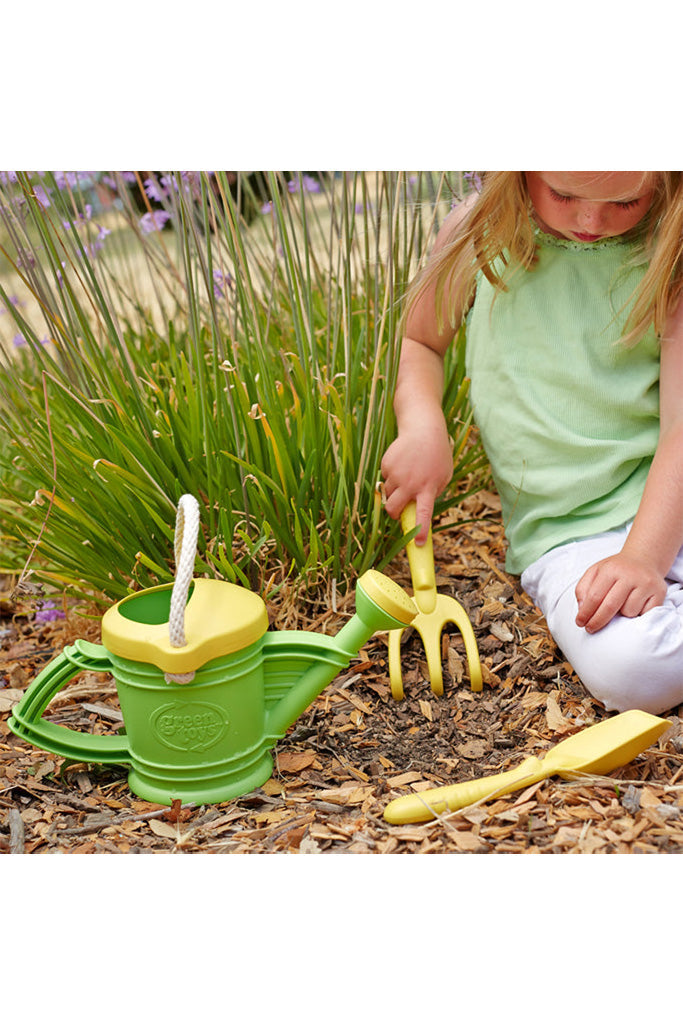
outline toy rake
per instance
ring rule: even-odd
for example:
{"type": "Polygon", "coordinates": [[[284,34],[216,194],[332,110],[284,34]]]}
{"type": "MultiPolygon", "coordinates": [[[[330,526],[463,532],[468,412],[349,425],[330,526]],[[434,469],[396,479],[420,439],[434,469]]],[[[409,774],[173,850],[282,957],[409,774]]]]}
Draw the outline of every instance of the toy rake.
{"type": "MultiPolygon", "coordinates": [[[[441,657],[441,632],[447,623],[453,622],[461,632],[466,650],[471,690],[478,692],[482,690],[482,674],[476,639],[468,616],[461,604],[455,598],[438,593],[436,588],[432,533],[430,528],[427,540],[422,546],[416,546],[414,539],[407,543],[407,552],[414,592],[413,599],[418,608],[418,614],[411,624],[421,636],[425,649],[431,690],[438,695],[443,695],[443,681],[441,657]]],[[[403,700],[404,694],[401,667],[401,639],[404,629],[396,629],[389,632],[389,670],[392,695],[395,700],[403,700]]],[[[404,533],[410,533],[416,526],[416,504],[412,502],[406,506],[401,516],[401,522],[404,533]]]]}

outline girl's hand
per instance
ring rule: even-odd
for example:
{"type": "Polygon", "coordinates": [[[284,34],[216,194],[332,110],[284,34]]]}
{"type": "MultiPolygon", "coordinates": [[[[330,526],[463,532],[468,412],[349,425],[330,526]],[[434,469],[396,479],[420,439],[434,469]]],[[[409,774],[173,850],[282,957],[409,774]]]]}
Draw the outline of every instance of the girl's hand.
{"type": "Polygon", "coordinates": [[[586,571],[577,585],[575,592],[579,608],[576,620],[577,626],[584,627],[590,633],[597,632],[609,623],[617,613],[627,617],[636,617],[663,603],[667,588],[665,580],[651,564],[622,552],[597,562],[586,571]]]}
{"type": "Polygon", "coordinates": [[[413,499],[416,503],[416,522],[422,526],[414,541],[420,546],[426,541],[430,527],[435,499],[449,483],[453,472],[453,458],[450,439],[444,422],[427,431],[421,430],[401,432],[387,450],[382,460],[381,468],[384,479],[385,509],[391,518],[398,519],[405,506],[413,499]]]}

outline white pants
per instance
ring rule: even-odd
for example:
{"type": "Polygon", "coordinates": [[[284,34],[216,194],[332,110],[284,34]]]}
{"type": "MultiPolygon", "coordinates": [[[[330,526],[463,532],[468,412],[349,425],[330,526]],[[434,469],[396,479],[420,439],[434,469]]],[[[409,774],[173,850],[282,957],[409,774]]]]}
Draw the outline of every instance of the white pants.
{"type": "Polygon", "coordinates": [[[620,551],[630,528],[630,524],[622,528],[563,545],[548,552],[526,569],[521,577],[522,586],[545,616],[552,636],[589,692],[610,710],[623,711],[636,708],[658,715],[683,702],[683,548],[679,553],[667,577],[668,588],[663,604],[633,619],[618,615],[599,632],[590,634],[575,624],[578,607],[574,589],[585,571],[596,562],[620,551]]]}

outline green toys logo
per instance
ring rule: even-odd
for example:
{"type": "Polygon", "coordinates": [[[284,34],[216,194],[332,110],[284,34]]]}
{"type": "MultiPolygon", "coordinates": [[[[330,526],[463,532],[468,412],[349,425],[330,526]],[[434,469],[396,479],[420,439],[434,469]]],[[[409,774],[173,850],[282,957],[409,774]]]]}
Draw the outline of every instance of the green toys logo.
{"type": "Polygon", "coordinates": [[[160,741],[172,749],[184,751],[202,751],[208,749],[220,740],[226,732],[229,723],[223,709],[213,705],[204,703],[195,703],[185,704],[178,702],[160,707],[151,718],[152,730],[160,741]]]}

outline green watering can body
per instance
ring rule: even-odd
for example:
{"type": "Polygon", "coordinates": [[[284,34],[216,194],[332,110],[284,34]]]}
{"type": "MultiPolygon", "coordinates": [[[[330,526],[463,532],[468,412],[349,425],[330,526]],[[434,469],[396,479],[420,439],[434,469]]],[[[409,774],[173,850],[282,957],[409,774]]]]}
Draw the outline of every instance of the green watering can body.
{"type": "Polygon", "coordinates": [[[373,569],[358,580],[355,613],[335,637],[297,631],[268,632],[265,606],[258,595],[231,583],[193,579],[184,613],[186,641],[175,648],[165,640],[176,585],[153,588],[127,598],[104,614],[102,625],[103,646],[79,640],[67,648],[36,677],[13,712],[8,725],[15,734],[35,745],[74,761],[129,765],[129,788],[144,799],[157,803],[218,803],[249,793],[267,780],[273,772],[272,749],[301,714],[352,659],[376,631],[406,626],[418,609],[399,586],[373,569]],[[71,678],[84,671],[112,674],[116,684],[126,733],[111,737],[86,734],[46,721],[42,716],[52,698],[71,678]]]}

